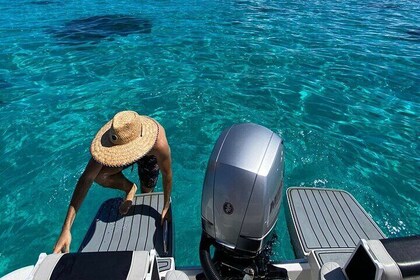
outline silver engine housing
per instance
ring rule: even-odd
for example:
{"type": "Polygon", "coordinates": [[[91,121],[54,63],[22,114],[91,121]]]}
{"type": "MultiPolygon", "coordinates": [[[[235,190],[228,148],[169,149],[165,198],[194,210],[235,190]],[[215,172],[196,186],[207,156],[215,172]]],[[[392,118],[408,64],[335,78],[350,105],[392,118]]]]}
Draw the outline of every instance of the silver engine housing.
{"type": "Polygon", "coordinates": [[[262,126],[250,123],[232,125],[223,131],[216,143],[209,160],[203,187],[202,200],[202,223],[203,231],[218,244],[230,250],[246,252],[252,254],[259,254],[268,240],[270,234],[275,226],[279,212],[283,186],[284,156],[282,139],[272,131],[262,126]]]}

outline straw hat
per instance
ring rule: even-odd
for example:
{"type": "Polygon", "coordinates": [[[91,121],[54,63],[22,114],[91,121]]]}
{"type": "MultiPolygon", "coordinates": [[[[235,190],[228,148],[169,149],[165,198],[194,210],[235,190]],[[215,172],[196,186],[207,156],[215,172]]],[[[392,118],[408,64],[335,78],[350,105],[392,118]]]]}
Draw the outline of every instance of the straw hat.
{"type": "Polygon", "coordinates": [[[98,162],[104,165],[112,167],[120,167],[129,165],[135,162],[149,152],[154,145],[157,139],[159,129],[156,121],[146,116],[141,116],[137,113],[133,111],[123,111],[116,114],[113,119],[104,125],[98,132],[92,142],[90,150],[93,158],[98,162]]]}

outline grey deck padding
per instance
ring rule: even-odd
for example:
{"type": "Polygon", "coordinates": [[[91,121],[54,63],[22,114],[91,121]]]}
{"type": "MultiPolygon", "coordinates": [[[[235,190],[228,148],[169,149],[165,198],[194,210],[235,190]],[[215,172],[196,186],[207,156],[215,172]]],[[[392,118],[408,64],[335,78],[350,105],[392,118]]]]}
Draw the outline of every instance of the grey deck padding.
{"type": "Polygon", "coordinates": [[[289,206],[289,213],[293,223],[290,230],[295,252],[298,257],[303,257],[313,250],[328,249],[339,249],[346,248],[351,249],[355,248],[360,239],[380,239],[386,237],[376,224],[354,198],[347,192],[339,190],[298,187],[294,187],[287,190],[287,198],[289,206]]]}
{"type": "Polygon", "coordinates": [[[350,249],[346,249],[326,250],[317,250],[315,251],[315,255],[320,265],[321,266],[326,263],[330,262],[334,262],[338,264],[342,267],[344,267],[353,252],[354,248],[350,249]]]}
{"type": "MultiPolygon", "coordinates": [[[[119,207],[122,201],[122,198],[114,198],[106,201],[102,204],[81,245],[78,251],[85,252],[112,251],[149,251],[154,248],[160,256],[163,256],[163,245],[161,219],[161,213],[164,202],[164,198],[163,193],[153,193],[137,195],[133,201],[133,205],[127,214],[122,217],[119,213],[119,207]]],[[[169,256],[172,256],[172,239],[173,235],[172,228],[172,223],[169,223],[169,240],[168,244],[169,256]]]]}

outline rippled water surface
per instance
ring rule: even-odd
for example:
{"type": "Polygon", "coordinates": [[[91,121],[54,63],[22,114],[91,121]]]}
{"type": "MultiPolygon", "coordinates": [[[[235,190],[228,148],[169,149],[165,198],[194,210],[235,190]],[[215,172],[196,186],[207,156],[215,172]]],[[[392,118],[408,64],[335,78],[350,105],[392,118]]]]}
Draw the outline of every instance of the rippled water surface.
{"type": "MultiPolygon", "coordinates": [[[[119,110],[132,109],[155,118],[165,127],[172,148],[174,177],[173,200],[176,229],[176,262],[181,266],[198,264],[198,244],[200,236],[200,209],[201,189],[208,158],[216,139],[224,128],[234,123],[253,122],[266,126],[284,138],[286,153],[286,186],[299,185],[346,189],[353,194],[388,236],[403,236],[420,233],[419,140],[420,57],[420,5],[418,1],[250,1],[164,1],[102,0],[0,1],[0,136],[0,276],[17,268],[35,263],[40,252],[51,252],[61,227],[74,186],[88,159],[90,141],[100,127],[119,110]]],[[[94,185],[91,189],[74,224],[72,250],[76,250],[99,205],[106,199],[121,193],[94,185]]],[[[293,258],[282,210],[277,228],[278,235],[273,258],[281,260],[293,258]]],[[[127,172],[127,176],[136,180],[134,173],[127,172]]]]}

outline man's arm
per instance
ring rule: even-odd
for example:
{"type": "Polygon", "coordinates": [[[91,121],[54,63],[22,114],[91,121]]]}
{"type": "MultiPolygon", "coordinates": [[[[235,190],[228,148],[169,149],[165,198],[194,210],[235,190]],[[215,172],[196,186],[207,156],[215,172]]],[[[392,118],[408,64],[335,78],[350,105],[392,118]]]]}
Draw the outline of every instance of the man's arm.
{"type": "Polygon", "coordinates": [[[171,192],[172,190],[172,177],[171,160],[170,151],[168,146],[168,150],[166,155],[161,158],[160,163],[158,159],[158,164],[160,169],[162,173],[163,184],[164,196],[164,207],[162,213],[162,222],[166,217],[166,215],[169,209],[171,192]]]}
{"type": "Polygon", "coordinates": [[[102,167],[102,165],[98,163],[93,159],[91,158],[86,167],[83,173],[79,179],[76,186],[72,196],[65,220],[63,225],[61,233],[54,247],[53,253],[65,252],[69,252],[71,240],[71,235],[70,231],[77,213],[90,187],[99,173],[102,167]]]}
{"type": "Polygon", "coordinates": [[[171,159],[171,155],[170,148],[167,142],[166,137],[164,137],[164,141],[162,141],[158,144],[159,146],[157,150],[159,151],[157,155],[157,162],[159,167],[162,174],[163,185],[164,195],[164,206],[162,212],[162,224],[168,212],[170,203],[170,199],[172,188],[172,174],[171,159]]]}

